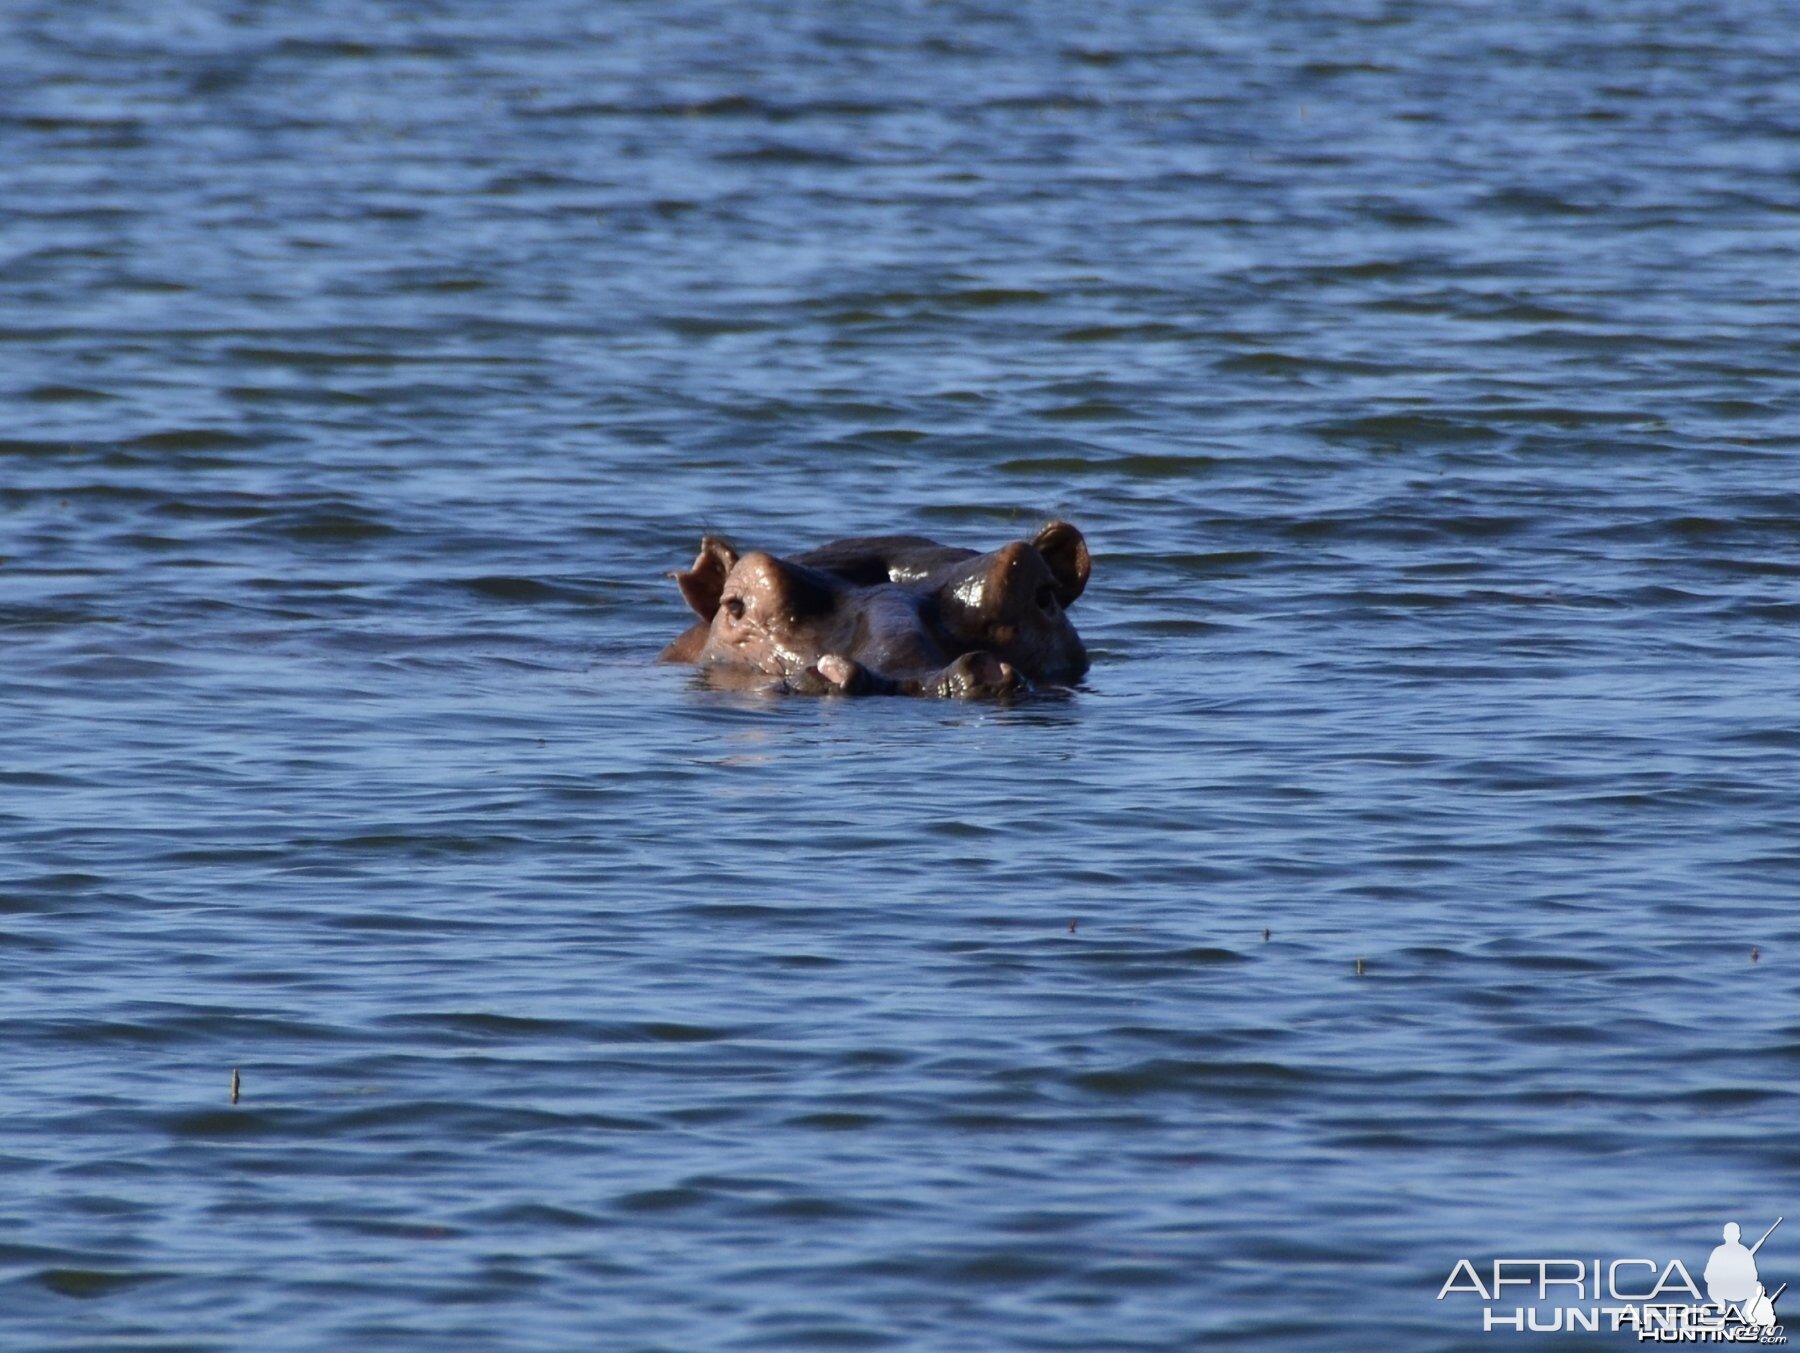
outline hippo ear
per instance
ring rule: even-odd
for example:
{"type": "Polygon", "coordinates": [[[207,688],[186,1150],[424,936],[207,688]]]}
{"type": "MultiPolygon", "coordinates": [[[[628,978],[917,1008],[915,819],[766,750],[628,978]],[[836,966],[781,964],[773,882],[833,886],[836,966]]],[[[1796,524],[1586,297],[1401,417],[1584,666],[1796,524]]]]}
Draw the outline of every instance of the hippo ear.
{"type": "Polygon", "coordinates": [[[1092,565],[1083,534],[1071,523],[1056,521],[1045,526],[1031,542],[1047,563],[1056,581],[1057,597],[1061,606],[1068,607],[1083,593],[1092,565]]]}
{"type": "Polygon", "coordinates": [[[719,607],[724,584],[728,575],[739,559],[737,553],[729,543],[721,538],[708,536],[702,539],[700,550],[691,569],[673,574],[683,596],[695,613],[704,621],[710,622],[719,607]]]}

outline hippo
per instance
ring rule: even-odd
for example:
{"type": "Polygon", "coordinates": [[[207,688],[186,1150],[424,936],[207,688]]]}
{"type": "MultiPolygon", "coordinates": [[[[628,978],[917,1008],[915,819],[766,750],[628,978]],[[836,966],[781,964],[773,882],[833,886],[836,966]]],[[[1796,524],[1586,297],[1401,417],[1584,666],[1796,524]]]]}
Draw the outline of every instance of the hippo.
{"type": "Polygon", "coordinates": [[[911,535],[843,539],[786,559],[761,550],[740,553],[722,537],[704,536],[692,568],[671,574],[698,620],[661,652],[662,661],[696,663],[719,685],[759,686],[805,694],[897,694],[963,698],[1005,697],[1039,684],[1073,684],[1088,670],[1087,654],[1066,612],[1086,587],[1091,561],[1083,534],[1068,522],[1054,521],[1028,540],[1016,540],[985,554],[911,535]]]}

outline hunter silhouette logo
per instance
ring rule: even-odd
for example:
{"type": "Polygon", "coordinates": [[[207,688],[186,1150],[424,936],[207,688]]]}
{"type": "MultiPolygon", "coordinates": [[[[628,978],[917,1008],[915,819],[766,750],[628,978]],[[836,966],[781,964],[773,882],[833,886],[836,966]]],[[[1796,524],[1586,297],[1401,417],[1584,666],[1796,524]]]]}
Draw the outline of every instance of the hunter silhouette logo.
{"type": "Polygon", "coordinates": [[[1437,1295],[1439,1300],[1467,1293],[1482,1300],[1482,1331],[1508,1330],[1523,1333],[1631,1331],[1643,1342],[1715,1342],[1775,1345],[1788,1342],[1774,1308],[1787,1283],[1769,1293],[1758,1270],[1758,1253],[1786,1218],[1778,1217],[1752,1246],[1744,1246],[1738,1223],[1727,1222],[1702,1271],[1705,1293],[1681,1259],[1619,1258],[1495,1258],[1480,1268],[1471,1258],[1458,1259],[1437,1295]]]}
{"type": "Polygon", "coordinates": [[[1772,1294],[1767,1294],[1759,1278],[1755,1255],[1785,1218],[1781,1216],[1752,1247],[1746,1248],[1741,1243],[1741,1229],[1736,1222],[1727,1223],[1723,1229],[1723,1242],[1712,1251],[1703,1274],[1710,1299],[1720,1306],[1738,1306],[1743,1312],[1746,1323],[1761,1329],[1773,1328],[1776,1324],[1773,1303],[1786,1289],[1785,1283],[1772,1294]]]}

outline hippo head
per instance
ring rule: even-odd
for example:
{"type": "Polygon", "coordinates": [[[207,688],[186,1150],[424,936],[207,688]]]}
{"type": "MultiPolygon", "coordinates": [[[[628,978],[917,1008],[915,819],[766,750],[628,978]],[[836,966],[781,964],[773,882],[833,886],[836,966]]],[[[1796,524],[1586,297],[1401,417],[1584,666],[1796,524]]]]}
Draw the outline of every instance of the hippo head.
{"type": "Polygon", "coordinates": [[[937,584],[938,622],[956,649],[987,651],[1022,671],[1048,681],[1075,681],[1087,671],[1088,661],[1085,650],[1065,611],[1083,592],[1090,572],[1090,557],[1082,532],[1067,522],[1052,522],[1029,541],[1015,541],[998,550],[956,562],[937,584]]]}
{"type": "Polygon", "coordinates": [[[692,567],[673,575],[698,620],[662,651],[663,660],[695,663],[709,670],[709,680],[726,685],[759,683],[802,693],[946,695],[967,698],[1010,695],[1034,681],[1073,682],[1087,671],[1087,655],[1064,611],[1084,590],[1091,566],[1085,540],[1074,526],[1056,521],[1033,537],[982,555],[915,537],[884,537],[838,541],[793,560],[758,551],[740,554],[722,538],[706,537],[692,567]]]}
{"type": "Polygon", "coordinates": [[[831,578],[761,551],[752,551],[740,556],[727,541],[707,536],[693,567],[675,576],[681,592],[699,618],[693,654],[684,655],[701,664],[745,668],[783,678],[804,671],[828,651],[839,627],[838,589],[831,578]]]}

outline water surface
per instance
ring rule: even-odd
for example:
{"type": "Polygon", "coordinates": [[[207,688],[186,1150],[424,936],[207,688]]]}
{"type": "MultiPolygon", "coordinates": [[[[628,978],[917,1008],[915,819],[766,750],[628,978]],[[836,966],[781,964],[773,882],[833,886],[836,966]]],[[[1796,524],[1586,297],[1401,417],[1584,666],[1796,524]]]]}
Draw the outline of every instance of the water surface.
{"type": "MultiPolygon", "coordinates": [[[[1148,5],[784,5],[175,4],[22,4],[0,30],[0,710],[0,1333],[22,1350],[350,1349],[1452,1350],[1482,1342],[1475,1307],[1433,1299],[1459,1256],[1679,1254],[1696,1271],[1728,1218],[1750,1233],[1800,1206],[1797,686],[1800,38],[1784,5],[1148,5]],[[777,551],[898,530],[990,549],[1056,515],[1081,524],[1097,562],[1075,616],[1097,660],[1082,690],[1014,705],[777,699],[709,691],[649,658],[686,623],[671,582],[705,529],[777,551]]],[[[1777,1283],[1800,1272],[1780,1232],[1763,1255],[1777,1283]]]]}

